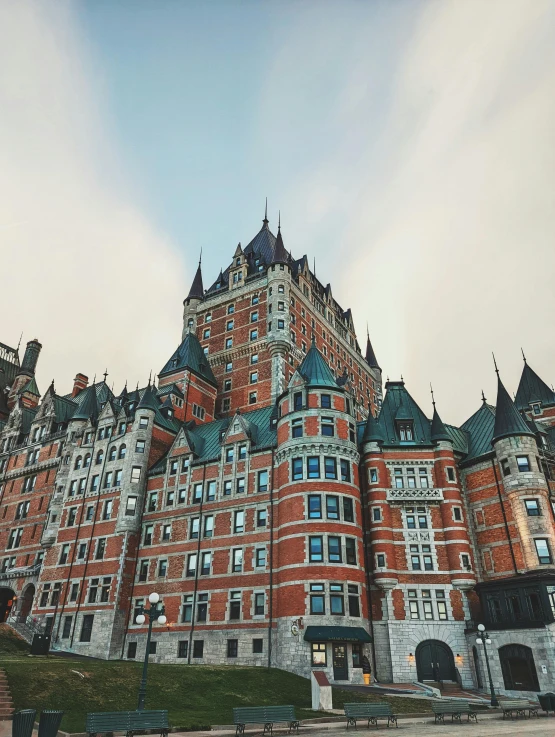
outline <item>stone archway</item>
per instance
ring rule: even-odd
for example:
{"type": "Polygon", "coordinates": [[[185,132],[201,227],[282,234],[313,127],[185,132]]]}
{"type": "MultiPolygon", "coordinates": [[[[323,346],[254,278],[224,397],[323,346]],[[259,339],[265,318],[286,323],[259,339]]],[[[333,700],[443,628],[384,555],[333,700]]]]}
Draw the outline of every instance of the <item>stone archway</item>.
{"type": "Polygon", "coordinates": [[[6,621],[15,603],[16,599],[15,593],[12,589],[4,587],[0,587],[0,624],[6,621]]]}
{"type": "Polygon", "coordinates": [[[35,586],[32,584],[28,584],[24,589],[21,596],[19,600],[20,605],[19,618],[18,616],[19,621],[24,622],[30,614],[35,594],[35,586]]]}
{"type": "Polygon", "coordinates": [[[416,662],[418,679],[420,682],[427,681],[439,682],[442,681],[456,681],[456,671],[453,653],[450,647],[444,642],[437,640],[425,640],[420,643],[416,649],[416,662]]]}
{"type": "Polygon", "coordinates": [[[498,653],[504,680],[505,689],[510,690],[539,691],[539,684],[532,649],[527,646],[518,644],[509,644],[499,648],[498,653]]]}

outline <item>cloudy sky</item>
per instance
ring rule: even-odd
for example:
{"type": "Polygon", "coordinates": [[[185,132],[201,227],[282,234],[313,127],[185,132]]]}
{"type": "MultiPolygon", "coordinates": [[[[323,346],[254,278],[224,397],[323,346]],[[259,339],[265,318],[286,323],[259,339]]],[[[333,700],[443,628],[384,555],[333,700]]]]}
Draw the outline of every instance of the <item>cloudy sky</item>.
{"type": "Polygon", "coordinates": [[[37,378],[43,392],[54,376],[58,392],[69,391],[76,372],[99,376],[106,367],[117,391],[126,380],[145,383],[150,370],[158,371],[175,348],[180,336],[182,306],[202,247],[206,286],[229,261],[238,241],[246,244],[259,229],[266,195],[274,231],[279,207],[287,249],[316,258],[317,273],[344,308],[351,307],[360,336],[368,325],[385,376],[404,377],[412,394],[428,413],[430,380],[444,421],[460,423],[478,407],[481,388],[495,400],[494,350],[508,391],[516,392],[523,345],[530,364],[550,383],[555,380],[555,240],[555,0],[278,0],[59,0],[53,1],[0,0],[0,341],[12,345],[37,336],[44,345],[37,378]]]}

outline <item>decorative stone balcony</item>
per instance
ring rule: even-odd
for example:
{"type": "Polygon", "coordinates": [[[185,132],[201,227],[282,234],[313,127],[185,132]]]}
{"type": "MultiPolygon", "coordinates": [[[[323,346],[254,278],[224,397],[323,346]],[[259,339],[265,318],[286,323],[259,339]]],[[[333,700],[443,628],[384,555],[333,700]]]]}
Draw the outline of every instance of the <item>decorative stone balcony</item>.
{"type": "Polygon", "coordinates": [[[386,495],[387,501],[400,503],[405,502],[418,502],[422,503],[429,502],[439,502],[443,501],[443,493],[441,489],[427,488],[414,488],[405,487],[401,488],[391,488],[386,490],[386,495]]]}

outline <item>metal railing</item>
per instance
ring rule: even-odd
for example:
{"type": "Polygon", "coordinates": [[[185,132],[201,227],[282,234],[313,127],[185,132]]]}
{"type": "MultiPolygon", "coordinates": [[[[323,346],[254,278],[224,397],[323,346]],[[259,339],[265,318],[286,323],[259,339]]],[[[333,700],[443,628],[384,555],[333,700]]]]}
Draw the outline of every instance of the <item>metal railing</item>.
{"type": "Polygon", "coordinates": [[[6,621],[7,624],[29,643],[31,643],[35,634],[44,634],[46,631],[46,621],[31,615],[21,618],[20,613],[12,610],[12,611],[6,621]]]}

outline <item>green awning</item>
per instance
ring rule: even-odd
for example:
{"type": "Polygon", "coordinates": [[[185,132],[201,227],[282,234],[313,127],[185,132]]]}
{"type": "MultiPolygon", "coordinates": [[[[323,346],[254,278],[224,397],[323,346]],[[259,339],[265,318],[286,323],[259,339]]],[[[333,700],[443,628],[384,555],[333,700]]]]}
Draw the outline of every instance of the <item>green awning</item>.
{"type": "Polygon", "coordinates": [[[304,640],[310,642],[327,642],[331,641],[342,642],[372,642],[370,635],[361,627],[327,626],[308,626],[305,631],[304,640]]]}

